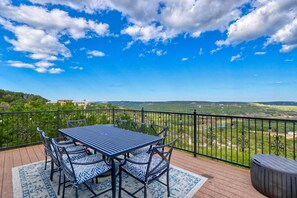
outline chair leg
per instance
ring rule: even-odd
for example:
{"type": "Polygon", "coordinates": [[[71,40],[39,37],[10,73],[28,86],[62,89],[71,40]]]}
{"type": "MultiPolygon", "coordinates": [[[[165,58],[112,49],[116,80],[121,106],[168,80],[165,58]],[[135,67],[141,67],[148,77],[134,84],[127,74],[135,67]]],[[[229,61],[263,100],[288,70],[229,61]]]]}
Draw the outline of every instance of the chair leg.
{"type": "Polygon", "coordinates": [[[54,165],[53,159],[51,159],[51,171],[50,180],[53,181],[54,165]]]}
{"type": "Polygon", "coordinates": [[[148,185],[144,184],[144,198],[147,198],[147,186],[148,185]]]}
{"type": "Polygon", "coordinates": [[[168,197],[170,197],[170,193],[169,182],[169,168],[167,171],[167,191],[168,197]]]}
{"type": "Polygon", "coordinates": [[[45,151],[45,166],[44,170],[46,170],[47,164],[47,153],[45,151]]]}
{"type": "Polygon", "coordinates": [[[63,187],[62,198],[64,198],[65,191],[65,187],[66,179],[64,174],[63,179],[63,187]]]}
{"type": "Polygon", "coordinates": [[[61,170],[59,170],[59,178],[58,191],[58,195],[60,195],[60,191],[61,181],[61,170]]]}
{"type": "Polygon", "coordinates": [[[76,187],[76,198],[78,198],[78,187],[76,187]]]}
{"type": "Polygon", "coordinates": [[[120,167],[119,174],[119,198],[121,198],[122,182],[122,172],[120,167]]]}

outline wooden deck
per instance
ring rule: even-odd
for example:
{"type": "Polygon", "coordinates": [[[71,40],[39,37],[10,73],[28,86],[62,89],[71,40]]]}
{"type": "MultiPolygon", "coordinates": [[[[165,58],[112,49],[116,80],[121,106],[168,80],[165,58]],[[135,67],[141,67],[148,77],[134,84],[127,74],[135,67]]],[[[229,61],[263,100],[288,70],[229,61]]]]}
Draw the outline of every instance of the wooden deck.
{"type": "MultiPolygon", "coordinates": [[[[195,158],[191,155],[174,149],[172,160],[172,164],[208,178],[207,182],[202,187],[195,195],[194,197],[244,197],[265,197],[259,193],[252,187],[250,179],[249,170],[237,167],[221,162],[199,157],[195,158]]],[[[43,145],[35,145],[37,146],[25,147],[11,150],[1,151],[0,154],[0,196],[3,198],[9,198],[13,196],[12,187],[12,167],[23,165],[39,161],[44,160],[43,145]]]]}

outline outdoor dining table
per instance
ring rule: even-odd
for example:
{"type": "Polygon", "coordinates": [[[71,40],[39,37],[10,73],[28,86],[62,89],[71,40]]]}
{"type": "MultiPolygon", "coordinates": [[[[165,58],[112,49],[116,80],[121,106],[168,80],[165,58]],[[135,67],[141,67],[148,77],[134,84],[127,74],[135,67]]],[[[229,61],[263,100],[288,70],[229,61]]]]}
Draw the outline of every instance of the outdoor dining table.
{"type": "Polygon", "coordinates": [[[59,129],[59,132],[91,148],[105,156],[109,158],[112,167],[111,171],[112,191],[112,197],[115,198],[116,196],[116,176],[115,157],[120,155],[125,154],[131,151],[148,145],[153,144],[163,139],[160,137],[127,130],[119,128],[109,125],[91,125],[93,126],[75,127],[73,128],[59,129]]]}

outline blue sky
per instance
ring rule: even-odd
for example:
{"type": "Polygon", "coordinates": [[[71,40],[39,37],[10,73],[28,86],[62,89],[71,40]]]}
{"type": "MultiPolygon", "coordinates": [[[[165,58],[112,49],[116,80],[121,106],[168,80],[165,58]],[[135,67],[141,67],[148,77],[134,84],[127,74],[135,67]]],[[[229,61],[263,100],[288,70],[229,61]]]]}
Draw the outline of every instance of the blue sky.
{"type": "Polygon", "coordinates": [[[96,101],[121,100],[144,101],[192,100],[223,101],[297,101],[297,53],[297,0],[230,0],[227,4],[220,0],[183,0],[161,0],[141,1],[131,0],[115,1],[88,0],[84,1],[76,0],[43,0],[13,1],[5,0],[0,2],[0,89],[37,94],[51,100],[66,99],[96,101]]]}

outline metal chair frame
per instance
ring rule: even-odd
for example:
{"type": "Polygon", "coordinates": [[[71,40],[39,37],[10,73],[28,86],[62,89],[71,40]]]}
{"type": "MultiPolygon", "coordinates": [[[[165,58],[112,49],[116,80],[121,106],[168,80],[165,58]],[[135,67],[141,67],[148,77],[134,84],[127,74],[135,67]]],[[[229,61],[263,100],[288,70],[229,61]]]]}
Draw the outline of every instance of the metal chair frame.
{"type": "MultiPolygon", "coordinates": [[[[78,185],[80,185],[81,184],[77,182],[76,175],[73,165],[77,164],[78,165],[88,165],[98,163],[103,161],[106,163],[104,159],[98,160],[100,161],[95,161],[83,163],[73,162],[70,156],[72,154],[78,154],[78,152],[70,152],[66,149],[54,141],[52,141],[55,149],[56,149],[61,166],[61,170],[62,170],[64,174],[63,179],[63,189],[62,198],[64,198],[65,192],[65,188],[72,186],[76,188],[76,197],[78,197],[78,185]],[[69,175],[71,175],[69,176],[74,179],[71,180],[68,175],[68,178],[66,178],[65,173],[69,175]],[[66,154],[67,162],[64,161],[66,160],[62,157],[66,154]],[[66,163],[69,163],[70,164],[70,168],[67,167],[66,163]],[[66,186],[66,183],[69,182],[70,184],[66,186]],[[65,180],[68,179],[68,181],[65,180]]],[[[84,182],[83,183],[94,195],[94,197],[105,193],[110,190],[111,190],[111,188],[97,194],[84,182]]],[[[101,175],[96,175],[92,178],[89,179],[92,179],[97,177],[101,175]]],[[[102,175],[109,171],[109,170],[101,174],[102,175]]]]}
{"type": "Polygon", "coordinates": [[[118,128],[127,129],[129,128],[129,122],[126,120],[122,120],[116,119],[118,120],[115,120],[114,126],[118,128]]]}
{"type": "Polygon", "coordinates": [[[81,119],[77,120],[67,120],[66,123],[67,128],[78,127],[82,126],[86,126],[87,124],[86,120],[84,119],[81,119]]]}
{"type": "Polygon", "coordinates": [[[146,125],[145,123],[139,122],[131,121],[129,125],[129,129],[132,131],[140,132],[142,133],[146,133],[146,125]]]}
{"type": "Polygon", "coordinates": [[[169,178],[170,162],[173,149],[176,139],[173,141],[165,145],[155,146],[150,152],[149,158],[147,162],[138,162],[134,161],[130,158],[124,160],[124,162],[120,165],[119,178],[119,197],[121,197],[121,193],[122,189],[124,191],[131,196],[135,198],[136,198],[135,194],[141,190],[144,189],[144,197],[146,198],[147,196],[147,186],[152,182],[156,180],[157,181],[166,186],[167,186],[167,192],[168,198],[170,195],[169,182],[169,178]],[[143,187],[132,193],[128,192],[127,190],[122,187],[122,171],[123,171],[131,176],[144,185],[143,187]],[[127,162],[140,165],[147,165],[147,167],[144,181],[140,179],[133,175],[123,168],[123,167],[127,162]],[[154,155],[159,156],[161,160],[151,171],[150,168],[152,161],[154,155]],[[166,180],[167,180],[167,184],[163,183],[159,179],[164,173],[167,173],[166,180]],[[167,150],[169,151],[164,151],[164,147],[171,147],[167,150]],[[154,177],[151,179],[149,177],[157,174],[158,176],[154,177]],[[164,161],[165,165],[162,165],[164,161]]]}

